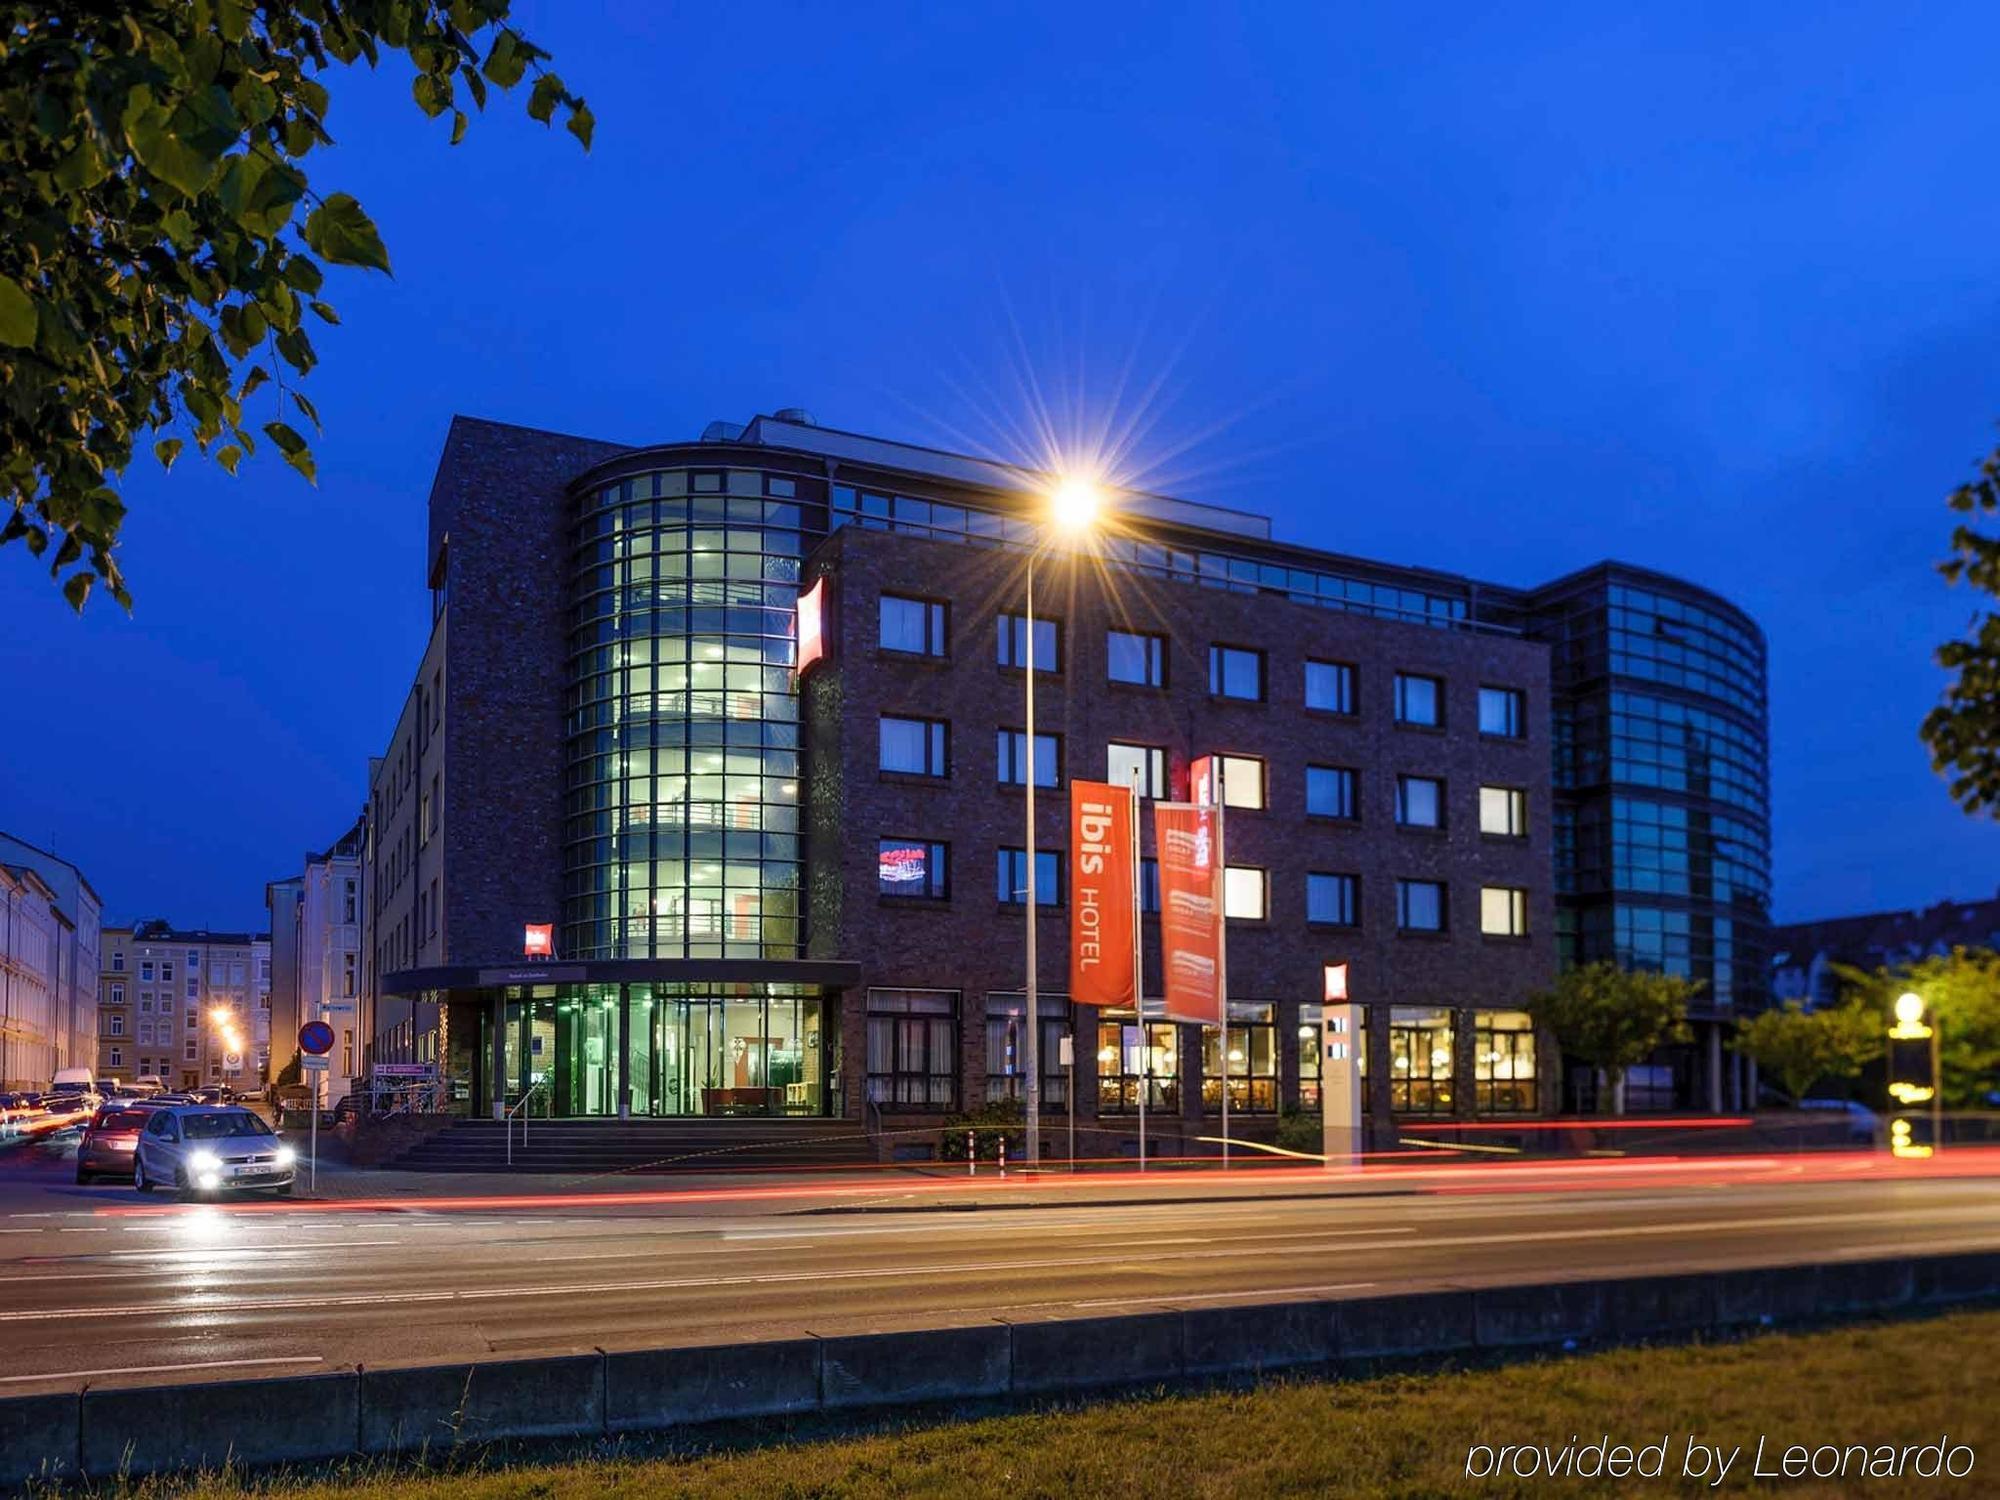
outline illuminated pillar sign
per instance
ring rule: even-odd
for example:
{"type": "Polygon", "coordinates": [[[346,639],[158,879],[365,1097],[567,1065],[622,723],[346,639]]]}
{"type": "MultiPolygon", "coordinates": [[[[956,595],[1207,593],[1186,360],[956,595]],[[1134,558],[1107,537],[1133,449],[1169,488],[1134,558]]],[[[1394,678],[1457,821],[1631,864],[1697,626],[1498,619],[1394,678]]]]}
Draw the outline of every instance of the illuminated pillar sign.
{"type": "Polygon", "coordinates": [[[526,924],[524,930],[524,957],[548,959],[553,957],[553,924],[526,924]]]}
{"type": "Polygon", "coordinates": [[[826,637],[827,581],[823,576],[798,595],[796,607],[796,642],[795,677],[802,679],[809,667],[823,659],[826,654],[826,637]]]}

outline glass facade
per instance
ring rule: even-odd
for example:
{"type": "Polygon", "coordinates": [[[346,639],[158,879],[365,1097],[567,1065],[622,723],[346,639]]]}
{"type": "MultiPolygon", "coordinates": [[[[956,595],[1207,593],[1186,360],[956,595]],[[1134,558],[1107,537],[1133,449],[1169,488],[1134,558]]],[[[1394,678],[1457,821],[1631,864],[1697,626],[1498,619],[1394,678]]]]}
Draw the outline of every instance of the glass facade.
{"type": "Polygon", "coordinates": [[[567,958],[797,957],[801,943],[797,702],[790,681],[792,621],[802,546],[802,509],[795,499],[766,499],[767,476],[759,470],[667,469],[610,483],[586,497],[574,531],[562,951],[567,958]]]}
{"type": "Polygon", "coordinates": [[[1539,607],[1533,631],[1551,641],[1555,688],[1555,838],[1559,954],[1566,964],[1611,958],[1626,966],[1674,973],[1702,984],[1697,1010],[1723,1015],[1760,1006],[1767,990],[1770,850],[1765,643],[1747,619],[1701,591],[1611,565],[1569,581],[1539,607]]]}

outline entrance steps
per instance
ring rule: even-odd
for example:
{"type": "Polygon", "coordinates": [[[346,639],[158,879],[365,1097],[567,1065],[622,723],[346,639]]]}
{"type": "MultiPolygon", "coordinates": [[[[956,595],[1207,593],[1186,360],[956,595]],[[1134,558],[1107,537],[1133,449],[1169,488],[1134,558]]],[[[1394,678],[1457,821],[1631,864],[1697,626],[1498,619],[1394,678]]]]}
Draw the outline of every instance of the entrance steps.
{"type": "Polygon", "coordinates": [[[753,1169],[872,1165],[877,1160],[874,1146],[859,1123],[829,1119],[726,1118],[722,1119],[535,1119],[528,1122],[524,1139],[520,1120],[512,1122],[512,1164],[508,1161],[507,1126],[489,1119],[466,1119],[425,1138],[385,1164],[392,1169],[433,1172],[571,1173],[617,1170],[636,1173],[717,1173],[753,1169]]]}

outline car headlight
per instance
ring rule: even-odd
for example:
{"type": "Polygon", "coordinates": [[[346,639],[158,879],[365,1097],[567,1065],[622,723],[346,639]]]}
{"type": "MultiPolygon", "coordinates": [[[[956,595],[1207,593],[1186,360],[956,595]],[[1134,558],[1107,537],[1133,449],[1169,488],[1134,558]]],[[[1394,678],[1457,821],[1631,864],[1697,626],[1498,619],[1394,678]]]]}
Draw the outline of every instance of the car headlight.
{"type": "Polygon", "coordinates": [[[281,1167],[290,1167],[295,1163],[297,1154],[294,1148],[287,1146],[278,1146],[275,1155],[275,1163],[281,1167]]]}
{"type": "Polygon", "coordinates": [[[211,1152],[203,1150],[192,1153],[188,1160],[189,1168],[198,1173],[215,1173],[220,1171],[222,1164],[218,1156],[211,1152]]]}

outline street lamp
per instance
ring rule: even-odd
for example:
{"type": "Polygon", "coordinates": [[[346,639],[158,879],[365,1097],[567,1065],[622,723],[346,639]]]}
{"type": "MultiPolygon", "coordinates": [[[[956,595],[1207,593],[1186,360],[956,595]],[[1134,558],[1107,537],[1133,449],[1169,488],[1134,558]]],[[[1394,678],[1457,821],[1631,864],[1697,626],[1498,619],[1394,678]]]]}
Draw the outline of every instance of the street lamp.
{"type": "MultiPolygon", "coordinates": [[[[1036,839],[1036,778],[1034,570],[1037,546],[1031,544],[1028,551],[1025,622],[1025,854],[1026,870],[1025,1001],[1027,1036],[1025,1106],[1027,1167],[1037,1171],[1040,1163],[1040,1043],[1038,1009],[1037,945],[1038,899],[1036,839]]],[[[1104,501],[1099,484],[1086,476],[1063,477],[1048,494],[1048,520],[1059,533],[1078,540],[1095,526],[1104,501]]],[[[1073,1085],[1068,1106],[1073,1115],[1075,1104],[1073,1085]]]]}
{"type": "Polygon", "coordinates": [[[1891,1105],[1907,1109],[1927,1102],[1930,1106],[1931,1128],[1929,1145],[1920,1145],[1912,1140],[1907,1118],[1892,1118],[1890,1130],[1891,1154],[1902,1157],[1929,1157],[1941,1144],[1941,1096],[1942,1084],[1939,1028],[1935,1019],[1925,1024],[1926,1003],[1920,994],[1904,991],[1894,1002],[1895,1025],[1888,1033],[1891,1042],[1929,1042],[1929,1085],[1916,1084],[1897,1077],[1898,1070],[1894,1050],[1890,1052],[1888,1090],[1891,1105]]]}

